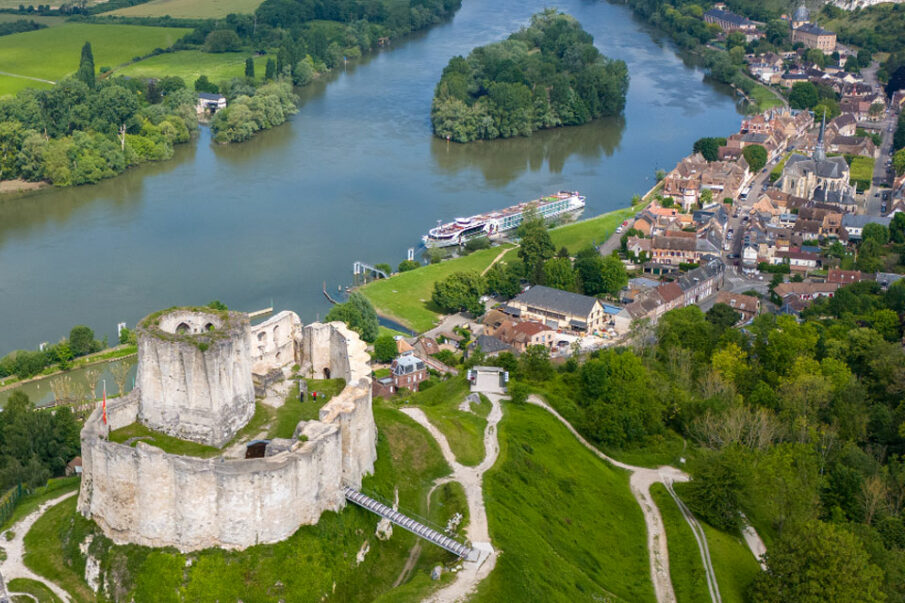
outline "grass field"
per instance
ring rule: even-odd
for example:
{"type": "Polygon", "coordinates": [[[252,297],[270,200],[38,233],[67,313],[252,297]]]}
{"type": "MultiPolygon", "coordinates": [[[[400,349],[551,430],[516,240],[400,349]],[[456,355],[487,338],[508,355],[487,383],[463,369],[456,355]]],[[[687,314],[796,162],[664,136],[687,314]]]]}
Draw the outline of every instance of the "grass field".
{"type": "MultiPolygon", "coordinates": [[[[350,504],[340,513],[324,513],[316,526],[304,526],[288,539],[276,544],[255,546],[240,552],[211,549],[185,555],[170,549],[153,549],[136,546],[114,546],[104,537],[97,535],[92,550],[104,569],[115,568],[119,592],[110,599],[144,601],[273,601],[312,601],[327,598],[340,601],[369,601],[389,591],[389,600],[419,600],[450,578],[433,583],[428,575],[434,564],[451,562],[454,556],[436,547],[423,544],[411,579],[399,588],[399,599],[391,589],[417,538],[404,530],[395,530],[392,539],[384,543],[373,537],[378,517],[350,504]],[[356,554],[366,540],[371,547],[361,565],[356,564],[356,554]]],[[[399,490],[400,510],[427,516],[427,492],[433,480],[450,472],[436,444],[425,430],[399,412],[379,404],[373,409],[378,428],[378,455],[374,476],[365,479],[362,489],[392,500],[395,487],[399,490]]],[[[51,577],[81,601],[96,600],[83,581],[84,559],[78,552],[78,545],[88,534],[98,534],[95,525],[76,514],[74,499],[52,508],[35,525],[26,537],[26,564],[38,574],[51,577]]],[[[455,512],[466,513],[462,491],[452,488],[433,493],[430,517],[444,524],[455,512]]]]}
{"type": "Polygon", "coordinates": [[[30,88],[46,89],[52,86],[50,83],[24,78],[2,75],[0,75],[0,97],[8,95],[13,96],[23,89],[30,88]]]}
{"type": "Polygon", "coordinates": [[[757,112],[763,112],[776,107],[781,107],[785,104],[771,92],[771,90],[760,84],[756,84],[749,95],[757,104],[756,108],[757,112]]]}
{"type": "Polygon", "coordinates": [[[670,575],[678,603],[691,603],[710,600],[706,576],[700,553],[693,533],[675,502],[662,484],[656,483],[651,486],[651,495],[660,511],[665,527],[668,544],[670,575]]]}
{"type": "MultiPolygon", "coordinates": [[[[91,41],[96,67],[108,66],[113,67],[150,52],[156,48],[168,48],[186,33],[188,29],[121,25],[99,25],[75,23],[65,23],[57,27],[0,37],[0,71],[53,81],[60,79],[77,71],[82,46],[87,41],[91,41]]],[[[11,93],[16,86],[25,87],[21,85],[22,80],[5,77],[0,82],[0,94],[11,93]]],[[[33,86],[33,81],[25,86],[33,86]]]]}
{"type": "Polygon", "coordinates": [[[856,156],[852,160],[850,167],[850,182],[858,186],[858,191],[862,192],[870,187],[873,176],[875,159],[872,157],[856,156]]]}
{"type": "Polygon", "coordinates": [[[465,257],[426,266],[396,275],[388,279],[381,279],[363,286],[360,290],[372,303],[378,312],[420,332],[428,330],[434,326],[441,312],[430,300],[434,283],[445,278],[454,272],[475,270],[479,272],[483,271],[504,248],[495,247],[475,252],[465,257]]]}
{"type": "MultiPolygon", "coordinates": [[[[237,77],[244,77],[245,62],[249,55],[248,53],[208,53],[192,50],[187,50],[153,56],[115,71],[116,75],[144,78],[168,76],[177,76],[182,78],[190,88],[200,75],[206,75],[211,82],[217,83],[237,77]]],[[[267,56],[254,56],[256,79],[262,80],[265,73],[267,56]]],[[[145,5],[137,5],[135,8],[145,5]]]]}
{"type": "Polygon", "coordinates": [[[53,592],[42,583],[34,580],[23,578],[17,578],[9,581],[7,585],[7,590],[11,593],[29,593],[34,598],[18,598],[14,596],[12,600],[16,602],[21,601],[30,601],[35,600],[39,603],[58,603],[60,600],[53,592]]]}
{"type": "Polygon", "coordinates": [[[722,599],[724,603],[744,603],[748,600],[745,594],[748,587],[761,570],[757,562],[740,535],[733,535],[720,531],[701,521],[707,538],[712,563],[719,586],[722,599]]]}
{"type": "Polygon", "coordinates": [[[464,376],[445,381],[411,396],[411,402],[423,410],[429,419],[446,437],[458,463],[469,466],[477,466],[485,456],[483,437],[486,424],[486,418],[491,406],[490,401],[484,401],[479,405],[472,405],[474,412],[465,412],[457,409],[469,392],[469,386],[464,376]]]}
{"type": "Polygon", "coordinates": [[[494,467],[484,477],[484,492],[491,535],[495,546],[502,551],[495,569],[479,587],[475,601],[654,601],[654,591],[650,580],[644,521],[641,510],[629,490],[628,475],[603,462],[582,446],[567,429],[547,412],[534,406],[505,405],[505,416],[499,426],[500,456],[494,467]]]}
{"type": "Polygon", "coordinates": [[[232,13],[239,14],[252,14],[263,0],[152,0],[145,3],[119,9],[102,14],[126,17],[159,17],[168,15],[175,18],[209,19],[222,18],[232,13]]]}
{"type": "Polygon", "coordinates": [[[582,248],[590,244],[602,244],[615,230],[620,224],[640,211],[640,207],[618,209],[617,210],[588,219],[558,227],[550,231],[553,242],[557,249],[564,246],[573,254],[582,248]]]}
{"type": "Polygon", "coordinates": [[[68,492],[78,490],[80,483],[80,477],[79,476],[68,477],[49,479],[47,485],[36,489],[30,494],[23,496],[19,501],[10,517],[0,526],[0,530],[5,530],[30,513],[46,501],[59,497],[68,492]]]}

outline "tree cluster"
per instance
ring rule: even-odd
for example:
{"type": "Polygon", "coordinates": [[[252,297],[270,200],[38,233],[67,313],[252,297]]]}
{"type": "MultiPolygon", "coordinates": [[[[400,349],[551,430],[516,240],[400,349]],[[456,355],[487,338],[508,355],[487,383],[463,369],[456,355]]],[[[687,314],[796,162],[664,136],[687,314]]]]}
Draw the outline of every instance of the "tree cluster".
{"type": "Polygon", "coordinates": [[[327,314],[325,318],[326,322],[339,321],[346,323],[349,328],[357,332],[365,342],[373,342],[378,338],[379,328],[378,316],[372,304],[362,294],[355,292],[350,295],[347,302],[334,305],[327,314]]]}
{"type": "Polygon", "coordinates": [[[187,142],[196,126],[194,94],[187,91],[179,78],[166,78],[160,82],[121,78],[96,81],[88,44],[76,78],[65,79],[48,90],[25,89],[12,98],[0,99],[0,179],[22,179],[30,181],[46,181],[58,186],[94,183],[117,174],[129,167],[147,161],[159,160],[172,157],[174,144],[187,142]]]}
{"type": "Polygon", "coordinates": [[[87,326],[79,325],[72,328],[68,338],[61,339],[58,343],[49,345],[42,350],[16,350],[0,358],[0,378],[14,375],[22,379],[34,376],[42,372],[45,368],[55,365],[64,370],[70,368],[73,359],[99,351],[105,347],[105,342],[94,339],[94,332],[87,326]]]}
{"type": "Polygon", "coordinates": [[[47,27],[46,25],[36,22],[33,20],[20,19],[12,22],[0,23],[0,36],[2,36],[41,29],[47,27]]]}
{"type": "Polygon", "coordinates": [[[66,406],[51,411],[43,410],[36,411],[28,396],[20,392],[13,392],[0,414],[0,490],[4,491],[19,484],[26,488],[32,488],[44,485],[49,478],[62,475],[68,462],[78,454],[80,449],[79,425],[72,411],[66,406]]]}
{"type": "Polygon", "coordinates": [[[228,142],[241,142],[247,140],[257,131],[269,129],[285,122],[288,116],[297,112],[298,98],[294,95],[288,82],[281,81],[266,84],[253,91],[251,95],[243,94],[234,97],[227,107],[217,112],[211,124],[215,141],[223,143],[228,142]]]}
{"type": "Polygon", "coordinates": [[[529,135],[536,130],[585,123],[600,116],[617,115],[623,111],[629,79],[625,62],[606,58],[593,46],[593,39],[572,16],[549,9],[532,17],[530,26],[509,36],[507,40],[474,49],[466,59],[460,56],[451,59],[436,87],[431,112],[433,130],[437,136],[461,142],[529,135]]]}

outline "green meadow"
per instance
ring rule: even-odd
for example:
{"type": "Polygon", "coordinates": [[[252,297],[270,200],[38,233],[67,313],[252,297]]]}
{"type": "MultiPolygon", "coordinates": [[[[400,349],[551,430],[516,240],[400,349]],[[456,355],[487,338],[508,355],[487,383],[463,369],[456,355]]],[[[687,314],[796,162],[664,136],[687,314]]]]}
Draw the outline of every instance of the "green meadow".
{"type": "MultiPolygon", "coordinates": [[[[200,75],[206,75],[210,81],[216,83],[236,77],[244,77],[246,60],[250,55],[246,53],[206,53],[195,50],[186,50],[153,56],[138,62],[127,65],[120,69],[115,70],[115,75],[143,78],[170,76],[177,76],[182,78],[190,89],[194,82],[200,75]]],[[[256,78],[262,80],[265,73],[267,56],[254,56],[256,78]]]]}
{"type": "Polygon", "coordinates": [[[150,0],[152,1],[115,10],[103,14],[124,17],[154,17],[169,16],[173,18],[195,19],[222,18],[231,13],[240,14],[252,14],[263,0],[150,0]]]}

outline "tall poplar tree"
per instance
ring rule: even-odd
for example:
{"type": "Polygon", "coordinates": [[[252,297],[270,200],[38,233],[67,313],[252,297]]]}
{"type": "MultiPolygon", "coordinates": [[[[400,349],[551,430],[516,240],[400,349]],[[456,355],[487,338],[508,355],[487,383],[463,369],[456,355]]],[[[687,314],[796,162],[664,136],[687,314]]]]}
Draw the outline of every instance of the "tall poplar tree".
{"type": "Polygon", "coordinates": [[[95,68],[93,54],[90,42],[86,41],[82,48],[80,62],[76,77],[84,83],[91,89],[95,89],[95,68]]]}

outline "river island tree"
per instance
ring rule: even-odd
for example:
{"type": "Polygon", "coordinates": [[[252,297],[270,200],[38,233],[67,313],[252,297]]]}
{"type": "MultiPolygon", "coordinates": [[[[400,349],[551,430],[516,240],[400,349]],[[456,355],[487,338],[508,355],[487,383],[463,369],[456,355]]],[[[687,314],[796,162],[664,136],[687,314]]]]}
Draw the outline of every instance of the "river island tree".
{"type": "Polygon", "coordinates": [[[434,135],[458,142],[530,135],[534,130],[583,124],[595,118],[620,114],[624,108],[629,79],[626,63],[603,56],[593,44],[593,37],[583,30],[577,19],[553,9],[549,9],[532,17],[530,26],[511,35],[504,41],[476,48],[465,58],[458,56],[450,60],[435,90],[431,113],[434,135]]]}

